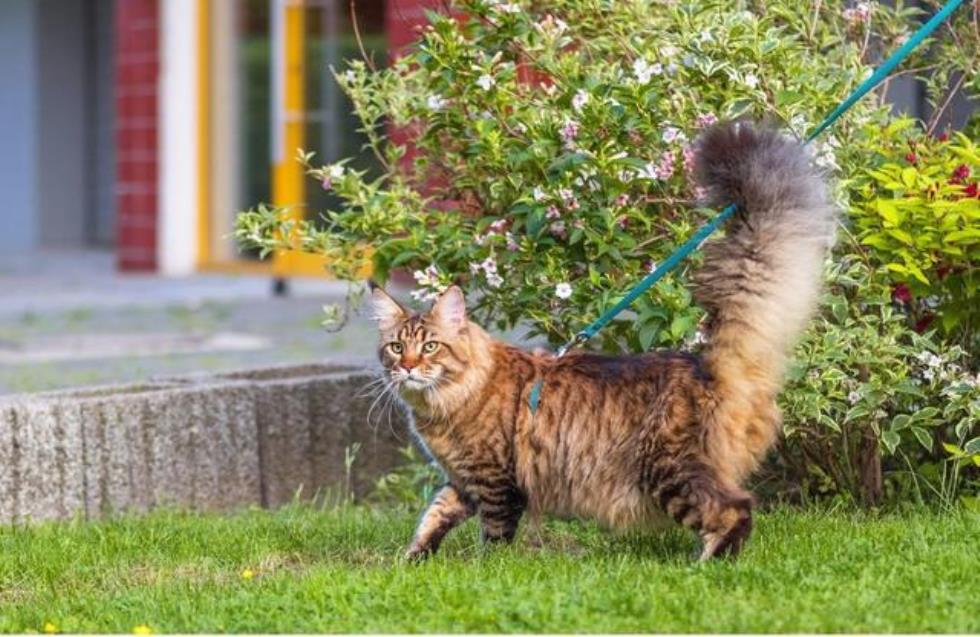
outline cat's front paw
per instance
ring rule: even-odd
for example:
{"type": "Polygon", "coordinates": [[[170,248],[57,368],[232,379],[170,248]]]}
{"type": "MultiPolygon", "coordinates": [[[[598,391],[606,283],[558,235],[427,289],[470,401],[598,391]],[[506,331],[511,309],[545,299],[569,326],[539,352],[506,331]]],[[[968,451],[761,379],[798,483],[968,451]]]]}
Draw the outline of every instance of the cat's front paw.
{"type": "Polygon", "coordinates": [[[435,552],[431,547],[414,543],[404,552],[404,559],[409,562],[416,563],[423,561],[435,552]]]}

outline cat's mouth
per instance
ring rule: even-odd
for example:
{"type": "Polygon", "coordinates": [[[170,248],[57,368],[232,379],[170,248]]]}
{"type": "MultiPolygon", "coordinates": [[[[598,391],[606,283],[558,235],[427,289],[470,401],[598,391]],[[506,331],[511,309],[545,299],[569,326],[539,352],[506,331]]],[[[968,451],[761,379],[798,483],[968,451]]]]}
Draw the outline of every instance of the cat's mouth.
{"type": "Polygon", "coordinates": [[[426,379],[421,379],[410,377],[402,380],[400,384],[403,388],[415,391],[420,391],[428,388],[432,386],[432,382],[426,379]]]}
{"type": "Polygon", "coordinates": [[[393,380],[399,389],[418,392],[432,388],[436,384],[434,379],[413,375],[400,375],[393,376],[393,380]]]}

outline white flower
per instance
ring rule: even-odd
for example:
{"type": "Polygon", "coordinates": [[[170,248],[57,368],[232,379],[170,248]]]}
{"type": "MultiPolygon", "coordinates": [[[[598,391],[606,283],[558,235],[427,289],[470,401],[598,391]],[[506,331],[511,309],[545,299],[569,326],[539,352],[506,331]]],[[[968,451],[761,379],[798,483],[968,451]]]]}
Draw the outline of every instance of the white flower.
{"type": "Polygon", "coordinates": [[[480,76],[476,82],[480,87],[487,91],[488,91],[495,85],[495,81],[493,77],[487,74],[483,74],[485,75],[480,76]]]}
{"type": "Polygon", "coordinates": [[[323,176],[321,184],[322,188],[326,190],[332,189],[336,181],[342,179],[345,171],[343,166],[338,164],[326,166],[323,169],[323,176]]]}
{"type": "Polygon", "coordinates": [[[413,276],[418,284],[424,286],[435,286],[439,285],[439,274],[435,265],[430,265],[424,270],[417,270],[413,272],[413,276]]]}
{"type": "Polygon", "coordinates": [[[664,56],[669,58],[674,56],[678,53],[678,49],[673,46],[669,46],[661,48],[661,54],[664,56]]]}
{"type": "Polygon", "coordinates": [[[499,288],[503,282],[503,278],[495,272],[493,273],[488,273],[487,278],[487,282],[490,287],[495,288],[499,288]]]}
{"type": "Polygon", "coordinates": [[[662,134],[662,138],[665,143],[670,143],[676,141],[685,141],[686,137],[678,128],[669,126],[664,129],[662,134]]]}
{"type": "Polygon", "coordinates": [[[710,31],[705,29],[699,33],[699,37],[700,41],[705,42],[713,41],[713,37],[710,31]]]}
{"type": "Polygon", "coordinates": [[[533,190],[532,196],[535,201],[540,202],[544,200],[547,196],[544,190],[540,186],[536,186],[533,190]]]}
{"type": "Polygon", "coordinates": [[[542,33],[553,37],[557,37],[564,33],[567,29],[567,23],[560,19],[556,18],[549,14],[542,20],[534,24],[535,29],[542,33]]]}
{"type": "Polygon", "coordinates": [[[929,367],[937,367],[942,363],[942,359],[938,356],[928,351],[924,351],[917,355],[917,359],[921,362],[925,364],[929,367]]]}
{"type": "Polygon", "coordinates": [[[347,70],[344,75],[345,81],[349,84],[353,84],[356,79],[356,73],[352,70],[347,70]]]}
{"type": "Polygon", "coordinates": [[[851,391],[848,395],[847,399],[849,404],[854,405],[860,400],[861,396],[860,392],[855,391],[851,391]]]}
{"type": "Polygon", "coordinates": [[[447,100],[441,96],[437,94],[433,94],[428,97],[426,103],[428,108],[433,111],[440,111],[446,106],[447,100]]]}
{"type": "Polygon", "coordinates": [[[555,288],[555,295],[560,299],[568,299],[572,294],[572,288],[570,284],[563,282],[557,284],[555,288]]]}
{"type": "Polygon", "coordinates": [[[581,112],[582,109],[589,100],[589,94],[585,90],[579,89],[575,94],[572,99],[572,107],[575,112],[581,112]]]}
{"type": "Polygon", "coordinates": [[[743,80],[744,84],[750,88],[756,88],[759,82],[759,80],[757,76],[751,73],[750,73],[745,76],[743,80]]]}
{"type": "Polygon", "coordinates": [[[421,289],[410,292],[410,296],[418,302],[427,302],[435,300],[439,296],[439,292],[421,289]]]}
{"type": "Polygon", "coordinates": [[[842,14],[847,21],[853,24],[869,22],[874,7],[874,3],[868,2],[858,2],[855,7],[844,10],[842,14]]]}
{"type": "Polygon", "coordinates": [[[702,329],[698,329],[688,341],[689,346],[695,346],[704,344],[708,341],[707,336],[702,329]]]}
{"type": "Polygon", "coordinates": [[[519,4],[513,3],[493,3],[494,8],[498,11],[502,13],[512,13],[510,14],[518,13],[522,10],[519,4]]]}
{"type": "Polygon", "coordinates": [[[494,258],[491,255],[484,260],[481,264],[482,269],[488,274],[493,274],[497,272],[497,265],[494,258]]]}
{"type": "Polygon", "coordinates": [[[643,58],[639,58],[633,62],[633,71],[636,78],[639,83],[644,84],[648,83],[653,75],[660,75],[663,71],[662,65],[658,63],[651,65],[643,58]]]}

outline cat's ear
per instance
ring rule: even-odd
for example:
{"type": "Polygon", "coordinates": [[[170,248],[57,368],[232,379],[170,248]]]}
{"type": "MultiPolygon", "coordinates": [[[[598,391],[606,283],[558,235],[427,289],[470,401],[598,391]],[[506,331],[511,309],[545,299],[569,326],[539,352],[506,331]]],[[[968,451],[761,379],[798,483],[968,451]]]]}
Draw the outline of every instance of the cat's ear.
{"type": "Polygon", "coordinates": [[[430,315],[439,322],[453,330],[459,330],[464,326],[466,319],[465,300],[461,289],[457,285],[452,285],[443,292],[436,301],[430,311],[430,315]]]}
{"type": "Polygon", "coordinates": [[[381,330],[389,330],[393,328],[401,321],[408,317],[408,312],[393,298],[381,287],[371,280],[368,283],[371,293],[370,309],[372,318],[377,321],[381,330]]]}

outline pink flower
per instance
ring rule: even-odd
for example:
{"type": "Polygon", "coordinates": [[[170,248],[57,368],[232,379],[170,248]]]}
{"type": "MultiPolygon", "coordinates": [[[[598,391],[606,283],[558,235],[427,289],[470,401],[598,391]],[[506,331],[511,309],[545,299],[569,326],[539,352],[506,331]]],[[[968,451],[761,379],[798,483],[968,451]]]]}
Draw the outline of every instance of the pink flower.
{"type": "Polygon", "coordinates": [[[696,153],[694,149],[691,145],[685,145],[682,150],[684,169],[686,173],[692,173],[694,169],[696,160],[696,153]]]}
{"type": "Polygon", "coordinates": [[[696,119],[696,125],[699,127],[706,127],[710,126],[718,121],[718,118],[712,113],[706,113],[702,114],[699,114],[696,119]]]}
{"type": "Polygon", "coordinates": [[[508,250],[513,252],[519,250],[519,245],[511,232],[506,232],[505,235],[506,242],[506,246],[508,250]]]}
{"type": "Polygon", "coordinates": [[[572,226],[577,229],[584,229],[585,225],[585,224],[584,220],[580,219],[576,219],[572,221],[572,226]]]}
{"type": "Polygon", "coordinates": [[[649,162],[642,172],[642,175],[650,179],[659,180],[663,181],[668,179],[673,175],[675,167],[675,160],[673,154],[669,152],[665,152],[661,157],[659,162],[649,162]]]}
{"type": "Polygon", "coordinates": [[[503,231],[506,227],[508,223],[508,219],[502,218],[491,223],[489,227],[491,231],[498,233],[503,231]]]}
{"type": "Polygon", "coordinates": [[[565,224],[563,221],[556,221],[549,225],[549,232],[557,238],[561,239],[565,239],[567,236],[567,232],[565,224]]]}
{"type": "Polygon", "coordinates": [[[573,120],[567,120],[559,132],[562,139],[566,145],[571,144],[576,138],[579,132],[579,124],[573,120]]]}
{"type": "Polygon", "coordinates": [[[545,215],[547,219],[555,219],[560,218],[561,214],[558,208],[554,205],[550,205],[547,209],[546,215],[545,215]]]}
{"type": "Polygon", "coordinates": [[[630,204],[630,198],[628,194],[624,193],[617,197],[614,203],[617,207],[624,207],[630,204]]]}
{"type": "Polygon", "coordinates": [[[621,215],[616,218],[615,223],[620,229],[626,229],[628,225],[628,217],[625,215],[621,215]]]}

